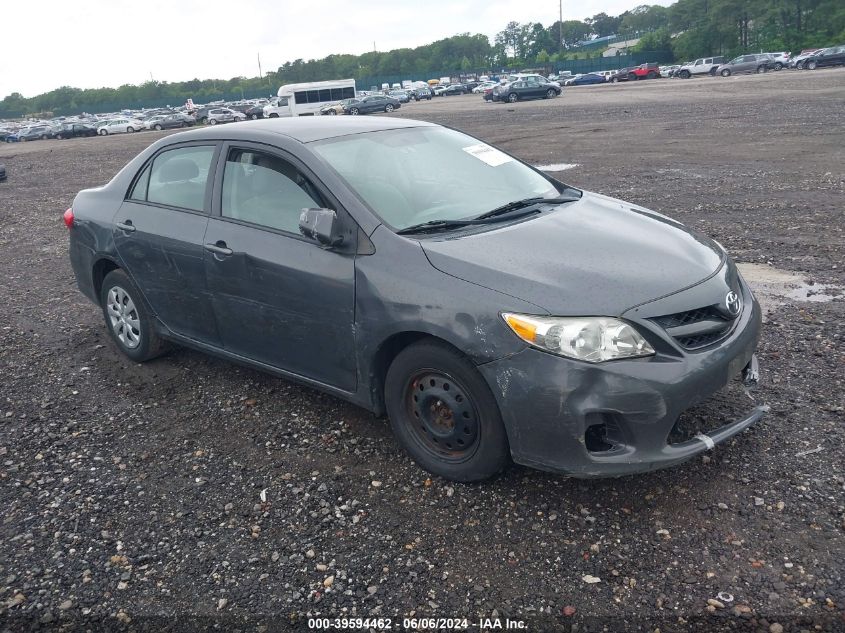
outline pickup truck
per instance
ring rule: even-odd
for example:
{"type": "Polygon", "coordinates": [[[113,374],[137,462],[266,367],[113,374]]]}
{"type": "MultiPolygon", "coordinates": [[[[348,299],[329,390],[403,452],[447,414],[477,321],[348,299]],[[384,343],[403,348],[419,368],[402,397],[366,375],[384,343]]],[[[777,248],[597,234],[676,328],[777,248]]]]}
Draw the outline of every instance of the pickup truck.
{"type": "Polygon", "coordinates": [[[701,75],[706,74],[715,75],[717,68],[727,60],[722,56],[715,56],[717,57],[700,58],[691,63],[685,64],[676,72],[676,76],[687,79],[694,75],[701,75]]]}

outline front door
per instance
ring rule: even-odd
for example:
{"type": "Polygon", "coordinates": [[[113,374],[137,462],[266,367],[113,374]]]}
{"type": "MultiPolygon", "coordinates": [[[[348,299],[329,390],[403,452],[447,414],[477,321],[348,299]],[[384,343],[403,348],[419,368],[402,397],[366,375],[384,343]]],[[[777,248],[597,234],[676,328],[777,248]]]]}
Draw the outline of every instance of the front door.
{"type": "Polygon", "coordinates": [[[301,209],[330,206],[327,198],[288,156],[247,145],[226,148],[226,160],[218,170],[215,203],[219,205],[209,222],[205,238],[207,279],[224,348],[238,355],[348,391],[355,390],[357,369],[354,340],[354,244],[347,244],[342,251],[326,250],[299,235],[298,225],[301,209]]]}
{"type": "Polygon", "coordinates": [[[173,332],[212,345],[219,345],[213,311],[206,284],[203,245],[210,207],[210,191],[209,174],[216,148],[212,145],[189,145],[161,152],[144,168],[115,217],[114,239],[116,249],[128,272],[159,319],[173,332]]]}

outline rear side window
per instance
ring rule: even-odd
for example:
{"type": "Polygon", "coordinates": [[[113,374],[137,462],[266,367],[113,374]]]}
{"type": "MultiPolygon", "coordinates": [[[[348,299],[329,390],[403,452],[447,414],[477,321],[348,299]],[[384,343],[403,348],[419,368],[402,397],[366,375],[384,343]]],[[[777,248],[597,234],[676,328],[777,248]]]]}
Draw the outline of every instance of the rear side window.
{"type": "Polygon", "coordinates": [[[156,156],[151,165],[147,166],[136,182],[130,195],[130,199],[199,211],[204,211],[205,192],[212,159],[215,151],[215,146],[191,146],[165,151],[156,156]]]}

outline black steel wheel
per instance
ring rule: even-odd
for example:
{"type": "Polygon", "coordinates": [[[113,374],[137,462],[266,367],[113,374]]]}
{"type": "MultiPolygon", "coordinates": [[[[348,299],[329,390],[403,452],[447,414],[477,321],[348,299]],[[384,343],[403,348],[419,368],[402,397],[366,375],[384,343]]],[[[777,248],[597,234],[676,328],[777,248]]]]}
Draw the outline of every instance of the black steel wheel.
{"type": "Polygon", "coordinates": [[[395,436],[405,449],[424,469],[448,479],[459,481],[475,481],[488,478],[503,469],[510,461],[507,438],[497,403],[486,382],[468,359],[446,344],[434,341],[425,341],[409,346],[397,355],[387,373],[384,389],[386,407],[395,436]]]}

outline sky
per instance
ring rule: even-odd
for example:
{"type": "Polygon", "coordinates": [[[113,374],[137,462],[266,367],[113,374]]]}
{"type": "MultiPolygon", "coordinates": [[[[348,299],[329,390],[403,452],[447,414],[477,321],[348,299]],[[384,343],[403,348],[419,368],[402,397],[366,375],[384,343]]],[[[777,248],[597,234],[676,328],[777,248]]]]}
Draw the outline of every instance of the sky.
{"type": "MultiPolygon", "coordinates": [[[[0,98],[17,91],[28,97],[65,85],[82,88],[111,87],[148,81],[176,81],[258,75],[257,57],[260,53],[263,70],[274,70],[288,60],[319,58],[335,53],[360,54],[367,51],[419,46],[460,33],[483,33],[491,38],[510,21],[552,23],[560,16],[558,0],[318,0],[90,0],[69,4],[64,0],[41,0],[36,11],[26,2],[2,2],[3,33],[0,37],[0,98]]],[[[644,0],[563,0],[563,19],[583,19],[601,12],[616,15],[645,2],[644,0]]],[[[649,4],[671,5],[672,0],[648,0],[649,4]]]]}

